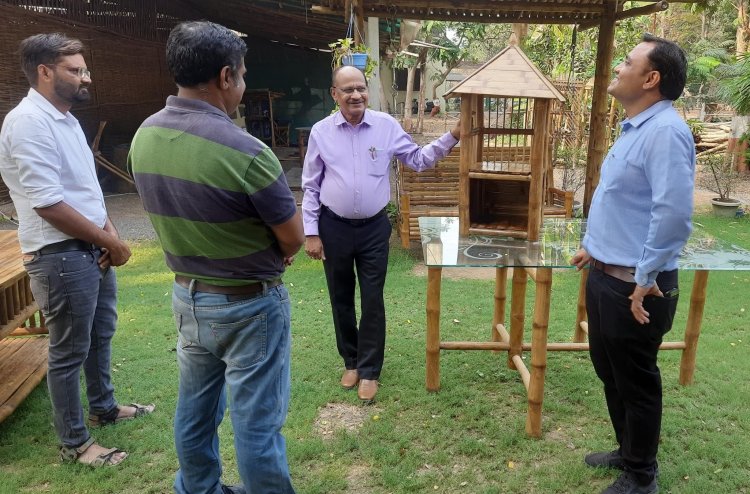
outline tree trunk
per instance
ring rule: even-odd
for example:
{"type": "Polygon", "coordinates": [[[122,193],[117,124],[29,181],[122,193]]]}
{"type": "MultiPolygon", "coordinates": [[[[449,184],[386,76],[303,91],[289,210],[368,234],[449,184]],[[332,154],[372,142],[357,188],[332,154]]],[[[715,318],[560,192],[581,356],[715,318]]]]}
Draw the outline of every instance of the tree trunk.
{"type": "Polygon", "coordinates": [[[417,67],[416,63],[415,65],[408,68],[407,77],[407,85],[405,97],[404,115],[403,122],[403,128],[409,133],[412,129],[412,109],[413,89],[413,85],[417,67]]]}
{"type": "Polygon", "coordinates": [[[736,4],[738,12],[737,18],[736,39],[736,52],[738,55],[746,53],[748,50],[748,40],[750,37],[750,18],[748,10],[748,0],[737,0],[736,4]]]}
{"type": "Polygon", "coordinates": [[[423,130],[425,100],[426,72],[426,68],[427,48],[420,49],[417,64],[419,68],[421,76],[420,77],[420,85],[418,102],[417,123],[417,132],[421,133],[423,130]]]}

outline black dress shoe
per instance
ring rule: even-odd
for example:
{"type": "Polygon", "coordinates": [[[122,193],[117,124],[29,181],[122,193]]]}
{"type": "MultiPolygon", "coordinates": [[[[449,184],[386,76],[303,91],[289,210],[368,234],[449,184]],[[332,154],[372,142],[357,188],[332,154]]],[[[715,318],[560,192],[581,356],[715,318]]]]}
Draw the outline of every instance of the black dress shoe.
{"type": "Polygon", "coordinates": [[[621,470],[624,470],[625,463],[618,449],[610,452],[597,452],[591,453],[585,456],[584,460],[586,464],[591,467],[613,468],[621,470]]]}
{"type": "Polygon", "coordinates": [[[639,484],[636,478],[631,472],[624,471],[616,481],[600,493],[603,494],[657,494],[659,491],[656,479],[652,479],[649,484],[639,484]]]}

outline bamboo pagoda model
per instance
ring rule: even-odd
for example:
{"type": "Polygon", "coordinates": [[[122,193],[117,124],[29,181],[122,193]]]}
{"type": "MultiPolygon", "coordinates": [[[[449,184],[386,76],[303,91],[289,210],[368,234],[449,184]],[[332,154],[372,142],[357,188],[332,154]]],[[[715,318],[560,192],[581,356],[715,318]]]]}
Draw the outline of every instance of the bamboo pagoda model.
{"type": "Polygon", "coordinates": [[[461,234],[503,234],[532,241],[538,240],[544,205],[545,173],[551,163],[550,118],[553,100],[564,101],[564,97],[527,57],[518,46],[515,36],[511,36],[508,47],[502,51],[453,88],[445,97],[461,96],[461,124],[459,194],[459,221],[461,234]]]}

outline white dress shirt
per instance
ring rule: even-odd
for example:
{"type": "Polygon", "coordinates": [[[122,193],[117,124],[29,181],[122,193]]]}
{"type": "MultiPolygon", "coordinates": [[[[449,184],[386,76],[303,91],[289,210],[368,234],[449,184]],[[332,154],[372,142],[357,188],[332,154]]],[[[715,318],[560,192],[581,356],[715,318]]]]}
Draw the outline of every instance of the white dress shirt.
{"type": "Polygon", "coordinates": [[[21,249],[25,253],[35,251],[47,245],[71,238],[54,227],[38,215],[33,209],[48,207],[63,201],[99,227],[104,227],[107,216],[103,195],[96,174],[93,154],[78,121],[70,112],[62,113],[37,91],[32,88],[19,105],[9,112],[4,120],[0,134],[0,173],[9,190],[19,218],[19,228],[18,233],[21,249]]]}

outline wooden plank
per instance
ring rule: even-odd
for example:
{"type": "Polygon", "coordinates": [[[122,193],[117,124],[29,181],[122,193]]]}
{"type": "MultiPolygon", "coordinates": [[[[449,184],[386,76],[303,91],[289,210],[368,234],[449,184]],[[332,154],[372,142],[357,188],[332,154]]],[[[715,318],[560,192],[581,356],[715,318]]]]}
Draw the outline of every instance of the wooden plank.
{"type": "Polygon", "coordinates": [[[6,338],[0,342],[0,376],[4,376],[0,383],[0,422],[7,418],[41,381],[46,374],[47,366],[47,359],[48,337],[32,337],[30,338],[6,338]]]}
{"type": "Polygon", "coordinates": [[[39,310],[36,303],[32,301],[32,304],[21,309],[19,313],[10,319],[7,323],[0,326],[0,340],[7,336],[22,325],[27,320],[35,314],[39,310]]]}

